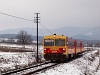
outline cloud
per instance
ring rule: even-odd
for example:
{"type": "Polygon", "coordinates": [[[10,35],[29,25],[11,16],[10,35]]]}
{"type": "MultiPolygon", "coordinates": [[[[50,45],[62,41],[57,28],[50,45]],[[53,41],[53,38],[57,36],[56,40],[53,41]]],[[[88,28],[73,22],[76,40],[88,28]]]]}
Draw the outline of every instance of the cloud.
{"type": "MultiPolygon", "coordinates": [[[[5,13],[20,17],[30,19],[35,19],[33,18],[37,15],[33,14],[37,12],[42,13],[39,15],[41,18],[41,22],[46,28],[51,27],[49,28],[54,28],[68,26],[74,26],[75,28],[75,26],[79,27],[77,26],[84,27],[88,27],[98,25],[96,26],[100,25],[100,14],[99,16],[100,10],[99,11],[100,4],[100,0],[0,0],[0,11],[5,13]]],[[[5,29],[20,27],[34,27],[35,29],[36,25],[31,22],[24,21],[17,19],[13,18],[3,15],[0,14],[0,30],[5,29]]],[[[41,28],[42,26],[40,25],[39,27],[41,28]]]]}

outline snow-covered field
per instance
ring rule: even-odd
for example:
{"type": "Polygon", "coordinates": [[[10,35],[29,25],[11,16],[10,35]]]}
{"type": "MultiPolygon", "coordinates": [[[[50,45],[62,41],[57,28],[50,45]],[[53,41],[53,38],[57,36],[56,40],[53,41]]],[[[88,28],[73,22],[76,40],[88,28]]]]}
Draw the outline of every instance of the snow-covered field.
{"type": "MultiPolygon", "coordinates": [[[[100,66],[99,61],[100,53],[98,53],[98,49],[100,52],[100,48],[92,48],[96,51],[92,51],[89,53],[85,54],[81,57],[72,61],[71,61],[67,63],[63,63],[59,65],[58,65],[55,67],[45,71],[39,73],[36,75],[100,75],[100,66]],[[99,68],[98,66],[99,64],[99,68]]],[[[16,69],[24,67],[30,65],[34,63],[36,63],[36,52],[23,52],[19,53],[5,52],[0,52],[0,70],[4,72],[7,71],[14,69],[16,69]]],[[[41,53],[39,57],[42,61],[43,58],[42,54],[43,50],[42,52],[42,47],[43,46],[39,47],[39,53],[41,53]]],[[[16,45],[13,45],[14,48],[16,45]]],[[[3,45],[5,46],[4,43],[3,45]]]]}
{"type": "Polygon", "coordinates": [[[68,63],[63,63],[55,67],[43,72],[41,72],[35,75],[100,75],[100,71],[99,56],[97,49],[96,51],[93,51],[87,54],[86,54],[83,56],[68,63]],[[99,65],[99,70],[98,68],[99,65]]]}
{"type": "MultiPolygon", "coordinates": [[[[34,48],[34,52],[0,52],[0,71],[6,72],[7,71],[11,71],[11,70],[20,68],[27,67],[28,66],[36,63],[37,54],[36,51],[37,53],[36,48],[37,48],[36,45],[32,46],[31,45],[29,46],[24,46],[27,48],[34,48]]],[[[23,47],[19,45],[15,45],[13,44],[14,45],[8,44],[0,44],[0,46],[7,47],[12,47],[16,48],[14,47],[18,48],[23,47]]],[[[42,53],[43,55],[42,50],[42,46],[39,46],[39,53],[38,51],[39,55],[38,53],[39,57],[39,60],[44,60],[43,57],[42,53]]]]}
{"type": "Polygon", "coordinates": [[[34,53],[29,52],[25,53],[10,53],[4,52],[0,52],[0,67],[1,71],[8,71],[12,69],[16,69],[22,67],[24,67],[28,65],[36,62],[36,58],[34,57],[36,57],[34,53]]]}
{"type": "MultiPolygon", "coordinates": [[[[35,45],[24,45],[24,46],[16,44],[12,44],[0,43],[0,48],[5,48],[14,50],[14,49],[18,50],[17,49],[21,50],[19,49],[23,49],[30,50],[36,52],[37,50],[37,46],[35,45]]],[[[38,49],[41,50],[39,51],[41,54],[42,49],[41,51],[42,46],[43,45],[39,45],[38,49]]]]}

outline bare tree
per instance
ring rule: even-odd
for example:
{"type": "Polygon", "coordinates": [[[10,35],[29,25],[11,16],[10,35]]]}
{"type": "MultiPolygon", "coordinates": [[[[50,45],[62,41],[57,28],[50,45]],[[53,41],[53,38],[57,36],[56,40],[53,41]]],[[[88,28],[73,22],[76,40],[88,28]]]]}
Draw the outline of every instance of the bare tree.
{"type": "Polygon", "coordinates": [[[33,39],[32,39],[31,35],[26,32],[28,31],[25,31],[21,30],[17,35],[17,39],[18,39],[17,43],[25,46],[26,45],[32,44],[33,39]]]}

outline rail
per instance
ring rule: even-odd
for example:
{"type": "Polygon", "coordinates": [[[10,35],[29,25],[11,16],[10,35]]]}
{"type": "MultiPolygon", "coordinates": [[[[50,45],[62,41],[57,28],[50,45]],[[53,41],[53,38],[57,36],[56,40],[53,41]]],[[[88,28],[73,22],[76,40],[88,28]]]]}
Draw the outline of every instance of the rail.
{"type": "Polygon", "coordinates": [[[4,73],[1,73],[1,75],[10,75],[15,73],[20,72],[25,70],[26,71],[29,69],[37,67],[43,65],[49,64],[51,62],[49,61],[43,63],[39,63],[35,65],[33,65],[28,67],[15,70],[4,73]]]}

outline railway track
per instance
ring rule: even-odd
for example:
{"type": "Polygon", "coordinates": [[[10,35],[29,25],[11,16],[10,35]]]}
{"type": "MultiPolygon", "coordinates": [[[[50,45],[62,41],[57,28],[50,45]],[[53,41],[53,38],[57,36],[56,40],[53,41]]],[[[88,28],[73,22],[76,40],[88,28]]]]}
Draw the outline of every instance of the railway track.
{"type": "Polygon", "coordinates": [[[44,71],[45,70],[55,66],[59,64],[60,63],[51,63],[53,64],[43,65],[40,67],[31,72],[24,74],[22,75],[35,75],[33,74],[41,71],[44,71]]]}
{"type": "Polygon", "coordinates": [[[44,62],[46,63],[42,63],[35,65],[25,68],[12,71],[4,73],[1,74],[3,75],[30,75],[37,72],[41,71],[54,66],[60,64],[58,63],[44,62]]]}
{"type": "MultiPolygon", "coordinates": [[[[48,62],[42,63],[28,67],[24,68],[11,71],[10,72],[2,73],[2,75],[29,75],[39,72],[43,70],[45,70],[49,68],[57,65],[61,63],[51,63],[50,61],[48,62]]],[[[83,55],[91,51],[91,50],[87,51],[83,54],[83,55]]],[[[72,59],[68,60],[66,61],[68,62],[73,61],[71,60],[72,59]]],[[[76,59],[77,59],[77,57],[73,59],[73,60],[76,59]]]]}

